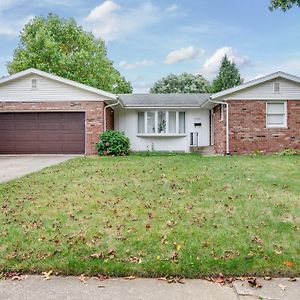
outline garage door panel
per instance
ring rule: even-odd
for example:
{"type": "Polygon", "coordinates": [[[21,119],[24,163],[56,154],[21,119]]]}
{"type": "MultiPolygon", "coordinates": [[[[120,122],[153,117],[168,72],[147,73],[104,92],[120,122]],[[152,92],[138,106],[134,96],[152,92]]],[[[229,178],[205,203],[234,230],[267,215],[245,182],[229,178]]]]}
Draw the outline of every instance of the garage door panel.
{"type": "Polygon", "coordinates": [[[46,154],[81,154],[85,153],[85,113],[59,112],[49,112],[45,113],[0,113],[0,154],[33,154],[37,153],[46,154]]]}
{"type": "Polygon", "coordinates": [[[8,130],[14,130],[15,126],[15,125],[14,121],[8,120],[1,120],[0,118],[0,132],[6,132],[8,130]]]}

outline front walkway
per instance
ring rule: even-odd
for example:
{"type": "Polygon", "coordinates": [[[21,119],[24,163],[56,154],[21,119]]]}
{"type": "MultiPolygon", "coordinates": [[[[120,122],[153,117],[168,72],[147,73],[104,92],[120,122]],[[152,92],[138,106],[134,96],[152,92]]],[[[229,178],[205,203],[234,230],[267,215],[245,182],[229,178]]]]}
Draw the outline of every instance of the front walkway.
{"type": "Polygon", "coordinates": [[[260,299],[283,300],[291,300],[300,299],[300,283],[299,279],[295,281],[287,279],[274,279],[270,280],[260,279],[256,280],[263,286],[259,288],[252,288],[247,281],[235,281],[231,286],[227,285],[223,286],[217,283],[214,283],[203,280],[183,280],[182,283],[168,283],[164,280],[152,279],[118,279],[100,280],[95,278],[91,279],[87,279],[83,276],[77,277],[51,277],[46,280],[41,276],[16,276],[11,279],[5,280],[0,280],[0,299],[3,300],[30,300],[52,300],[56,299],[73,300],[89,299],[110,300],[154,300],[158,299],[171,300],[190,300],[194,299],[201,300],[256,300],[260,299]]]}

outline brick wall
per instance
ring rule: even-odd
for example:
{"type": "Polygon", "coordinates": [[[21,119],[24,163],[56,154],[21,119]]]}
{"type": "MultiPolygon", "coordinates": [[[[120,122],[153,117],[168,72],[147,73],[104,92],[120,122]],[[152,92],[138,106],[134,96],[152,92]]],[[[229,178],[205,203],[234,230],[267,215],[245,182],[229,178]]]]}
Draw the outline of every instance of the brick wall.
{"type": "MultiPolygon", "coordinates": [[[[238,101],[228,101],[229,105],[230,148],[230,154],[249,154],[258,151],[264,153],[272,153],[291,148],[300,148],[300,101],[288,101],[287,105],[288,119],[287,128],[266,128],[266,101],[256,101],[250,100],[238,101]]],[[[215,132],[215,146],[217,153],[224,153],[224,143],[222,137],[224,131],[224,138],[226,135],[223,128],[221,128],[222,134],[215,132]]],[[[217,124],[217,120],[215,120],[215,129],[217,124]]],[[[215,108],[216,112],[219,108],[215,108]]]]}
{"type": "Polygon", "coordinates": [[[225,154],[226,152],[226,109],[224,106],[223,115],[223,119],[222,121],[221,114],[221,105],[217,105],[213,110],[214,138],[214,149],[216,153],[221,154],[225,154]]]}
{"type": "MultiPolygon", "coordinates": [[[[41,102],[37,103],[29,102],[0,102],[0,111],[20,111],[24,112],[29,111],[80,111],[85,112],[86,124],[86,154],[89,155],[97,154],[95,149],[95,145],[99,140],[99,135],[102,131],[103,133],[104,102],[82,102],[78,101],[74,102],[41,102]]],[[[112,117],[114,115],[110,113],[108,108],[108,128],[111,128],[113,125],[112,117]]]]}

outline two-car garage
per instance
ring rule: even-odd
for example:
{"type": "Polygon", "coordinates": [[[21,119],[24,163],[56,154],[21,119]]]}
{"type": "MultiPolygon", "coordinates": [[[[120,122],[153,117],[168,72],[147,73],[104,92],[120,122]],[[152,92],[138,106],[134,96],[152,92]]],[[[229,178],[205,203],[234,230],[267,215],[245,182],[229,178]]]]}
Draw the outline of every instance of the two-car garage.
{"type": "Polygon", "coordinates": [[[28,69],[0,79],[0,154],[76,154],[97,155],[96,145],[99,141],[99,136],[105,129],[113,129],[114,114],[112,109],[105,107],[116,103],[119,98],[115,95],[77,82],[35,69],[28,69]]]}
{"type": "Polygon", "coordinates": [[[85,154],[85,112],[15,112],[13,113],[0,113],[0,154],[85,154]]]}

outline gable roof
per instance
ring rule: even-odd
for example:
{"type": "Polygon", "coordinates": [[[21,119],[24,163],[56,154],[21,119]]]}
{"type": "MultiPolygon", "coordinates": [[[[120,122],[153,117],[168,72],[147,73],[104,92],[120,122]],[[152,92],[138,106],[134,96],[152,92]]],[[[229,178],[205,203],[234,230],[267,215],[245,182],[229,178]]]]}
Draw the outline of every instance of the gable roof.
{"type": "Polygon", "coordinates": [[[60,82],[81,89],[106,97],[110,99],[116,100],[117,96],[111,93],[83,84],[79,83],[75,81],[71,80],[43,71],[34,68],[30,68],[25,70],[8,76],[0,79],[0,85],[4,84],[4,83],[32,74],[34,74],[60,82]]]}
{"type": "Polygon", "coordinates": [[[199,107],[209,99],[210,94],[200,93],[195,94],[119,94],[118,97],[121,101],[124,107],[130,108],[149,107],[149,108],[154,107],[199,107]]]}
{"type": "Polygon", "coordinates": [[[250,81],[235,87],[216,93],[211,95],[211,99],[214,99],[222,97],[242,90],[259,84],[278,78],[282,78],[288,80],[298,83],[300,83],[300,77],[295,76],[281,71],[275,73],[273,73],[269,75],[250,81]]]}

